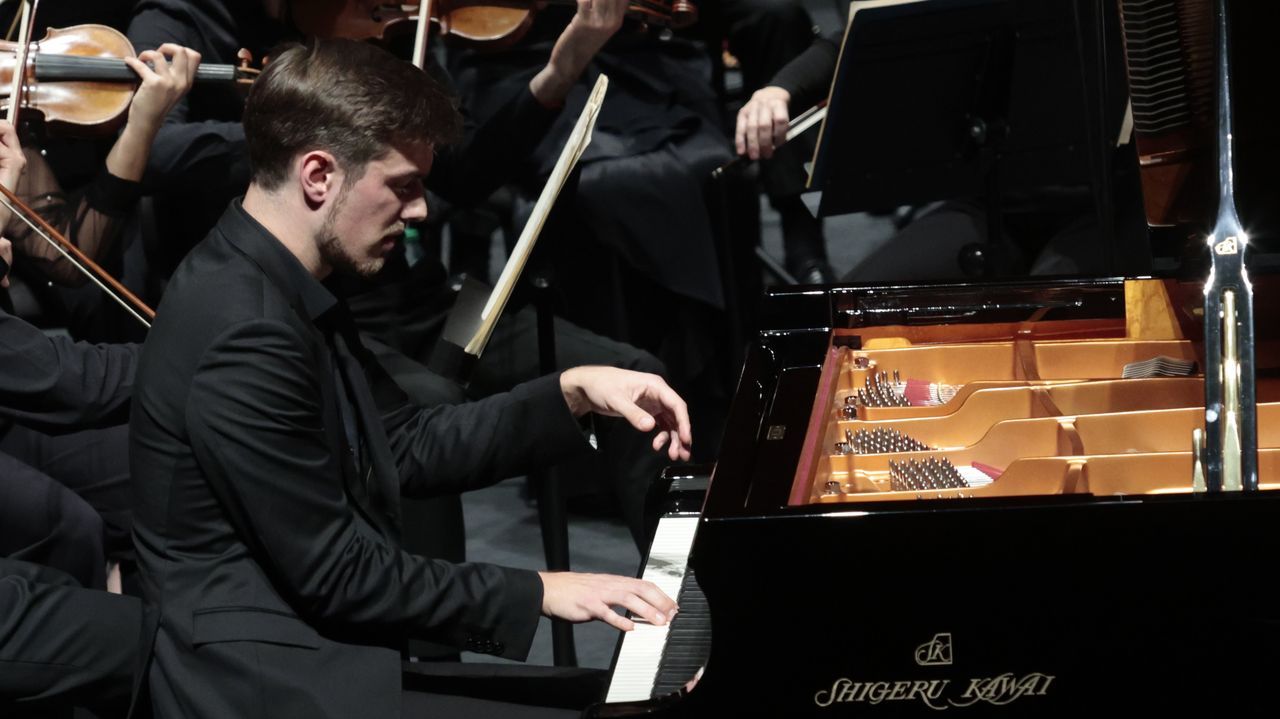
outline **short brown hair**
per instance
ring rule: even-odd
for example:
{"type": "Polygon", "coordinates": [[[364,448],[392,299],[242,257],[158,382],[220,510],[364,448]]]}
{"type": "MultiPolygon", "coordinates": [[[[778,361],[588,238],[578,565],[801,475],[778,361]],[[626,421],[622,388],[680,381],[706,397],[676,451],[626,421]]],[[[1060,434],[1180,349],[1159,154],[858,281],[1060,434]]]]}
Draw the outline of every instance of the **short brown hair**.
{"type": "Polygon", "coordinates": [[[262,74],[255,80],[246,102],[243,118],[254,182],[267,190],[276,189],[286,180],[292,161],[300,153],[319,148],[332,153],[346,170],[359,176],[368,162],[385,154],[393,145],[425,143],[438,147],[453,141],[460,132],[461,120],[447,91],[427,73],[369,43],[340,39],[315,39],[305,45],[289,44],[273,52],[262,74]]]}

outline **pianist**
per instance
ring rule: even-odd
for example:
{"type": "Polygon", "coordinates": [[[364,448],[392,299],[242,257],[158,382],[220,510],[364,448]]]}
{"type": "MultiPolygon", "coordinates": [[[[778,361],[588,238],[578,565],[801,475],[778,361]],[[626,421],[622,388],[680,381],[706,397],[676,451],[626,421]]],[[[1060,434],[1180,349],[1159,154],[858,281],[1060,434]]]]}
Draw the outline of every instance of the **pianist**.
{"type": "Polygon", "coordinates": [[[452,564],[406,553],[399,546],[399,495],[463,491],[587,448],[580,418],[590,412],[624,417],[673,460],[687,459],[691,439],[685,403],[657,376],[601,367],[577,367],[471,404],[422,410],[407,404],[360,344],[346,307],[319,282],[334,269],[366,275],[377,271],[405,222],[426,217],[422,185],[437,147],[456,133],[459,121],[445,93],[425,73],[369,44],[330,39],[279,51],[253,86],[243,117],[254,176],[250,188],[176,270],[144,349],[132,416],[132,472],[139,500],[135,533],[144,597],[159,609],[148,679],[155,714],[162,717],[395,717],[401,715],[400,645],[413,636],[516,659],[526,656],[540,614],[575,621],[602,620],[625,631],[634,625],[611,608],[624,607],[651,624],[668,624],[677,607],[650,582],[613,576],[523,571],[479,564],[452,564]]]}

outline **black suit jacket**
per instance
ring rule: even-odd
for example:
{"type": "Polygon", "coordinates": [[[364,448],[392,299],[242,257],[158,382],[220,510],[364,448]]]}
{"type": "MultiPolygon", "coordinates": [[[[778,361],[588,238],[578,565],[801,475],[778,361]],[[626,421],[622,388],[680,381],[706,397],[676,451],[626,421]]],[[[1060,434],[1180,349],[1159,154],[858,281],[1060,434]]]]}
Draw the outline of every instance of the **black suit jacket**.
{"type": "Polygon", "coordinates": [[[407,404],[355,340],[346,310],[282,245],[235,203],[174,274],[143,352],[132,417],[131,464],[139,499],[135,532],[144,594],[160,611],[149,685],[157,717],[394,717],[400,712],[399,644],[410,635],[519,659],[527,654],[539,617],[542,584],[534,572],[477,564],[451,564],[405,553],[398,545],[399,495],[463,491],[584,450],[588,443],[560,394],[557,377],[548,377],[486,400],[456,407],[417,408],[407,404]]]}
{"type": "Polygon", "coordinates": [[[24,320],[0,310],[0,398],[0,433],[4,430],[6,422],[11,421],[51,433],[57,433],[122,423],[127,417],[139,347],[132,344],[90,344],[59,336],[50,336],[24,320]]]}

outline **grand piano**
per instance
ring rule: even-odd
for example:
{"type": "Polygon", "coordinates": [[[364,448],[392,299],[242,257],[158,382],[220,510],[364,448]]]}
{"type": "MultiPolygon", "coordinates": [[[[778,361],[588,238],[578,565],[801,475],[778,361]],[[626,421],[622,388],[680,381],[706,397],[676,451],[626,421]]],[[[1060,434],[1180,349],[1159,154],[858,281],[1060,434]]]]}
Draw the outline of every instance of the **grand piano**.
{"type": "MultiPolygon", "coordinates": [[[[1176,276],[894,284],[785,289],[769,292],[762,328],[749,346],[716,465],[671,470],[673,504],[662,518],[643,574],[677,596],[683,611],[670,627],[642,627],[621,641],[608,698],[586,716],[1080,716],[1085,713],[1272,715],[1280,638],[1280,607],[1273,605],[1269,571],[1280,552],[1280,346],[1276,345],[1275,283],[1259,271],[1253,279],[1252,327],[1205,319],[1206,296],[1217,290],[1203,249],[1213,218],[1190,211],[1201,150],[1177,152],[1139,135],[1147,216],[1188,242],[1176,276]],[[1240,395],[1241,360],[1205,352],[1221,345],[1240,356],[1247,343],[1251,398],[1245,406],[1220,402],[1222,393],[1240,395]],[[1205,450],[1205,432],[1218,432],[1217,449],[1230,451],[1239,418],[1254,431],[1232,461],[1205,450]],[[1238,464],[1256,448],[1256,474],[1238,464]]],[[[1132,28],[1163,8],[1190,34],[1213,32],[1198,24],[1212,4],[1123,2],[1128,54],[1159,35],[1132,28]]],[[[1267,215],[1275,196],[1251,194],[1241,214],[1267,215]]]]}

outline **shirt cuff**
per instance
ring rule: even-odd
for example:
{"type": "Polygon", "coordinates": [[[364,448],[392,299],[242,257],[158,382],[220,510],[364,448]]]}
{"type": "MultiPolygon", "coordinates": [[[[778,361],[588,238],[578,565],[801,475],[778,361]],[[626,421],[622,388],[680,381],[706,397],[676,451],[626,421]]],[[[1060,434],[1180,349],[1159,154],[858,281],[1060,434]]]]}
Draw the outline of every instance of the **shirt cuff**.
{"type": "Polygon", "coordinates": [[[85,196],[87,205],[93,210],[105,215],[118,218],[131,212],[141,195],[141,183],[120,178],[112,174],[104,168],[86,190],[85,196]]]}

